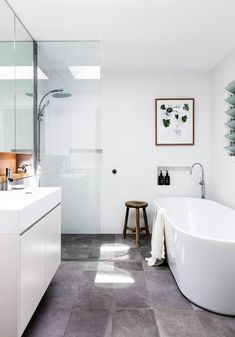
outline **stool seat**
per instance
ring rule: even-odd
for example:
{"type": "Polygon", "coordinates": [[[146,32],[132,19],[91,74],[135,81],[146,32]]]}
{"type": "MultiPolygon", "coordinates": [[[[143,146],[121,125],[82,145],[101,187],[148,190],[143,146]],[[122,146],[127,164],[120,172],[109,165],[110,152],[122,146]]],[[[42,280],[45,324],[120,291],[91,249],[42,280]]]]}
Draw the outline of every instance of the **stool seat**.
{"type": "Polygon", "coordinates": [[[125,206],[131,208],[144,208],[148,206],[148,203],[143,201],[127,201],[126,203],[125,201],[125,206]]]}
{"type": "Polygon", "coordinates": [[[147,218],[146,208],[148,205],[148,203],[144,201],[139,201],[133,200],[135,201],[129,201],[125,202],[126,210],[123,232],[123,239],[127,238],[126,237],[126,232],[127,230],[131,230],[132,232],[136,232],[136,244],[138,248],[140,245],[140,232],[144,230],[145,230],[147,235],[149,235],[148,221],[147,218]],[[136,225],[133,229],[133,227],[128,227],[128,222],[129,210],[130,208],[135,209],[136,217],[136,225]],[[146,227],[140,227],[140,209],[142,209],[145,226],[146,227]]]}

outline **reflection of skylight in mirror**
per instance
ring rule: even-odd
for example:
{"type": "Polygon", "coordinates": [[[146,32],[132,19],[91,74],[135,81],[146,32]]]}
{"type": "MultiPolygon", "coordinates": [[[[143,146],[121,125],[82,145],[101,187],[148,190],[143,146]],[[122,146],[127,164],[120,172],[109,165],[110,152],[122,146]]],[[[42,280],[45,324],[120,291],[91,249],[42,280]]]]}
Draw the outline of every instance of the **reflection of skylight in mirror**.
{"type": "MultiPolygon", "coordinates": [[[[0,80],[15,80],[13,79],[22,80],[32,80],[33,78],[33,66],[15,66],[17,67],[11,66],[0,66],[0,80]]],[[[38,79],[40,80],[45,79],[43,80],[48,79],[48,78],[39,67],[37,68],[38,72],[38,79]]]]}
{"type": "Polygon", "coordinates": [[[95,80],[100,79],[100,66],[69,66],[69,69],[75,79],[79,79],[81,80],[88,79],[95,80]]]}
{"type": "Polygon", "coordinates": [[[135,283],[135,281],[131,275],[130,273],[124,271],[122,272],[97,272],[95,279],[95,283],[120,283],[131,284],[135,283]]]}

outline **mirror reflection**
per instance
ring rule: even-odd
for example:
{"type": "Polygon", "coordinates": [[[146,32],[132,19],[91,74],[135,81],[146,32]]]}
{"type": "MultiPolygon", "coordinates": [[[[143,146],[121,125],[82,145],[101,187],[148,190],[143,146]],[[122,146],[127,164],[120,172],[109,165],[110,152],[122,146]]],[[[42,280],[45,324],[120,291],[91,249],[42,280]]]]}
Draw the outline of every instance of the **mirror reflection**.
{"type": "Polygon", "coordinates": [[[33,92],[33,43],[32,39],[25,29],[11,10],[4,2],[0,2],[0,152],[32,152],[33,148],[33,99],[25,95],[26,92],[33,92]]]}

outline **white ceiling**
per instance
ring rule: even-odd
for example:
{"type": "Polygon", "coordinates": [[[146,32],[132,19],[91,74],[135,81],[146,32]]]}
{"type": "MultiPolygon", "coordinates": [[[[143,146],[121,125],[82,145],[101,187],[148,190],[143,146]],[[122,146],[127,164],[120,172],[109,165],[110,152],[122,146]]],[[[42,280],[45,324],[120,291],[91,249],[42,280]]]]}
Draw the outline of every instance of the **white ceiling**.
{"type": "Polygon", "coordinates": [[[102,65],[105,70],[145,70],[149,71],[156,70],[210,70],[226,55],[235,47],[235,0],[33,0],[9,0],[9,2],[29,31],[36,40],[102,40],[102,65]]]}

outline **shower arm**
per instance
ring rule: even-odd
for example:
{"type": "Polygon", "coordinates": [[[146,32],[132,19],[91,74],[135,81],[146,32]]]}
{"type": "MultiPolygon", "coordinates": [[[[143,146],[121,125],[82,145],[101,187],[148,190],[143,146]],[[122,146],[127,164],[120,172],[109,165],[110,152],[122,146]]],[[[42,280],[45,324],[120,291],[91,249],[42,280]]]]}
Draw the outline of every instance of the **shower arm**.
{"type": "Polygon", "coordinates": [[[38,114],[39,116],[42,110],[42,103],[45,98],[49,95],[55,93],[59,93],[64,91],[64,89],[53,89],[55,90],[50,90],[50,91],[43,95],[40,101],[38,110],[38,114]]]}

